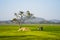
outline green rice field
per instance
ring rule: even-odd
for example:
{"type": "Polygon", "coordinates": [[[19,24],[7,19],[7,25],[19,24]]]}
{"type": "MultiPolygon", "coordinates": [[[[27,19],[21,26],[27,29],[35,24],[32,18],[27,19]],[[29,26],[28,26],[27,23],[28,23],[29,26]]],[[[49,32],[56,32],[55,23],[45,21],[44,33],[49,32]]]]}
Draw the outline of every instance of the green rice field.
{"type": "Polygon", "coordinates": [[[17,24],[15,25],[16,24],[11,24],[7,25],[9,24],[3,24],[5,25],[1,24],[0,27],[0,40],[60,40],[60,24],[22,24],[22,27],[27,27],[31,29],[31,31],[17,31],[19,28],[17,24]],[[39,30],[38,31],[38,27],[42,27],[41,26],[43,27],[43,31],[39,30]]]}

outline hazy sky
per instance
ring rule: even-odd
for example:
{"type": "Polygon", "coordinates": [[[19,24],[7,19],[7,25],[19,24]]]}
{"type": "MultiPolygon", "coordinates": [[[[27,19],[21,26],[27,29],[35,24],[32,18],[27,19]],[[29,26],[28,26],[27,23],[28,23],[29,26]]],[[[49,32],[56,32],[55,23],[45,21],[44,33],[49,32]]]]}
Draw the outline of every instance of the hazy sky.
{"type": "Polygon", "coordinates": [[[60,0],[0,0],[0,20],[9,20],[15,17],[14,14],[15,13],[20,12],[18,11],[22,11],[26,12],[28,10],[32,13],[37,17],[39,17],[44,18],[48,20],[52,19],[56,19],[60,20],[60,0]]]}

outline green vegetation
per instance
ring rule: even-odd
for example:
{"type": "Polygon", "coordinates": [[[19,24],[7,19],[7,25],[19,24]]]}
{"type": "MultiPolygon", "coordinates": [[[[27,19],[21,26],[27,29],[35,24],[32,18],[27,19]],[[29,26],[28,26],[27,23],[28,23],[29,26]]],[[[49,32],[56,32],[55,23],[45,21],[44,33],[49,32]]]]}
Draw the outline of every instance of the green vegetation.
{"type": "Polygon", "coordinates": [[[0,25],[0,40],[60,40],[60,24],[22,24],[22,27],[28,27],[32,30],[30,31],[18,31],[20,32],[17,31],[19,27],[17,26],[19,25],[0,25]],[[39,25],[40,26],[43,26],[43,31],[38,30],[39,25]]]}

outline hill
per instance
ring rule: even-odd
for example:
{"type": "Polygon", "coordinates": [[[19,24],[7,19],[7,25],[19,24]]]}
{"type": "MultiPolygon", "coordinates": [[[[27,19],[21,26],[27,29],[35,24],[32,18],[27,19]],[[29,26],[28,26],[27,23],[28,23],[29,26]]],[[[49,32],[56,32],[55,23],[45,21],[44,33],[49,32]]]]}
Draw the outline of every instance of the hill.
{"type": "MultiPolygon", "coordinates": [[[[42,23],[47,24],[60,24],[60,20],[55,19],[49,20],[47,20],[43,18],[35,17],[36,18],[31,18],[27,20],[22,20],[22,24],[23,23],[29,24],[27,23],[32,24],[38,24],[36,23],[42,24],[40,23],[44,24],[42,23]]],[[[0,24],[4,24],[7,23],[5,24],[10,24],[14,23],[10,21],[12,20],[8,20],[4,21],[0,21],[0,24]]],[[[25,19],[27,18],[22,18],[25,19]]]]}

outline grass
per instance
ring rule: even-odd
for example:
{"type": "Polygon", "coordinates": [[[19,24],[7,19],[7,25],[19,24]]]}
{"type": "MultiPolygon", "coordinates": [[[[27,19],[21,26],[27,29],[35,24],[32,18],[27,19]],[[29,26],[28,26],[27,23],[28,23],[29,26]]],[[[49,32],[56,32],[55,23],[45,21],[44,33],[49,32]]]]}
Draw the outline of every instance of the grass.
{"type": "Polygon", "coordinates": [[[22,27],[28,27],[32,30],[30,31],[21,31],[19,32],[17,31],[19,27],[17,26],[19,25],[0,25],[0,40],[60,40],[60,25],[58,24],[23,24],[22,27]],[[43,31],[38,31],[38,29],[36,29],[40,26],[43,26],[43,31]]]}

